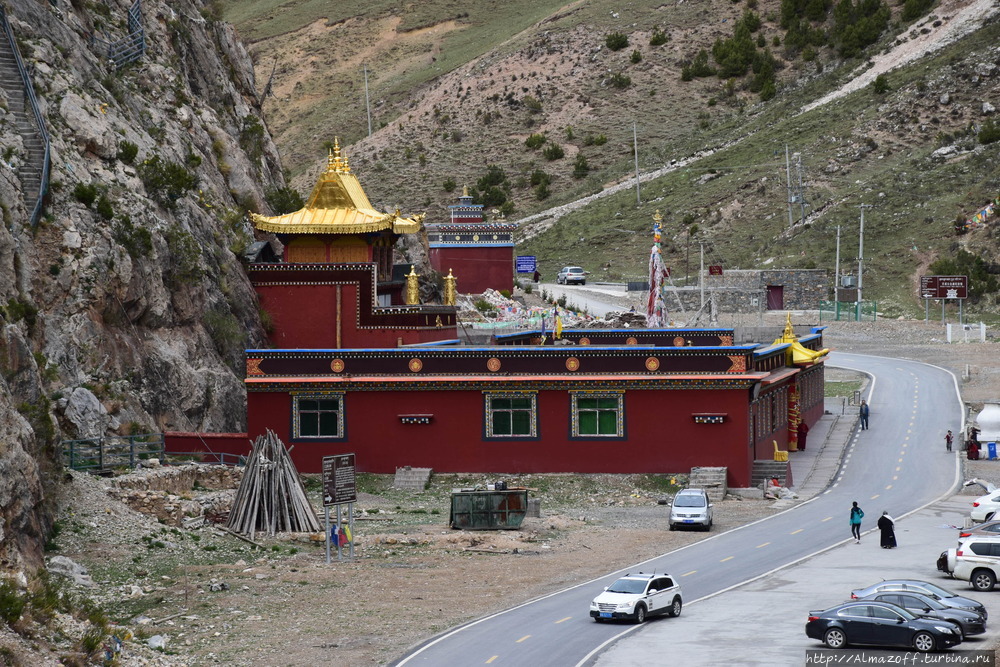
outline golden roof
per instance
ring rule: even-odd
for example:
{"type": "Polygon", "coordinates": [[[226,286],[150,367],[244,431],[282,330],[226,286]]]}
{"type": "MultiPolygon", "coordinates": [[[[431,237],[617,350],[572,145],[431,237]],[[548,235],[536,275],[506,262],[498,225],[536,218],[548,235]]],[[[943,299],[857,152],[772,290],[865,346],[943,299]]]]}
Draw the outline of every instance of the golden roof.
{"type": "Polygon", "coordinates": [[[335,138],[334,146],[328,156],[328,166],[320,176],[304,208],[294,212],[277,216],[267,216],[251,213],[251,219],[258,230],[289,234],[358,234],[389,229],[398,234],[407,234],[419,231],[424,215],[420,214],[409,218],[402,217],[398,209],[393,213],[384,213],[374,209],[355,175],[351,173],[347,158],[340,153],[339,140],[335,138]]]}
{"type": "Polygon", "coordinates": [[[792,327],[790,313],[787,313],[786,320],[786,325],[782,336],[774,341],[774,345],[785,344],[790,344],[787,354],[787,361],[794,365],[813,364],[829,353],[829,349],[825,348],[817,351],[806,348],[800,343],[792,327]]]}

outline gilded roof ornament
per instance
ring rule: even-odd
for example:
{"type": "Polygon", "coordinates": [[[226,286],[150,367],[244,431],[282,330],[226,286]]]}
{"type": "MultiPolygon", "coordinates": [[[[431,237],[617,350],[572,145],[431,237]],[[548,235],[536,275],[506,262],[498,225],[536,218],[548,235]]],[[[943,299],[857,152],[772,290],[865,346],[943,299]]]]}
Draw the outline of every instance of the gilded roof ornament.
{"type": "Polygon", "coordinates": [[[356,176],[351,172],[346,156],[342,155],[338,137],[334,136],[333,146],[328,153],[326,170],[321,173],[304,208],[294,212],[277,216],[265,216],[251,213],[250,217],[257,229],[271,232],[293,234],[359,234],[389,229],[398,234],[414,233],[420,230],[424,215],[403,217],[398,207],[393,213],[385,213],[374,209],[356,176]]]}

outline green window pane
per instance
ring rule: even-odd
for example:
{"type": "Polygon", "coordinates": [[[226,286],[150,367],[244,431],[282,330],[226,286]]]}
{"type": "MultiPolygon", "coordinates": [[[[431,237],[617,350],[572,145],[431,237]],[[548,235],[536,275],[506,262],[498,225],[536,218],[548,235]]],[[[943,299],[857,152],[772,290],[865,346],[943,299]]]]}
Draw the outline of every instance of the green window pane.
{"type": "Polygon", "coordinates": [[[598,432],[602,435],[618,435],[617,422],[617,413],[612,411],[603,411],[598,413],[598,432]]]}
{"type": "Polygon", "coordinates": [[[531,435],[531,417],[530,412],[524,411],[511,412],[511,434],[516,435],[531,435]]]}
{"type": "Polygon", "coordinates": [[[597,413],[592,411],[585,412],[580,412],[578,417],[579,421],[579,435],[593,435],[597,434],[597,413]]]}
{"type": "Polygon", "coordinates": [[[531,408],[531,398],[515,398],[510,400],[510,408],[515,409],[525,410],[531,408]]]}
{"type": "Polygon", "coordinates": [[[604,398],[597,399],[597,403],[599,408],[617,410],[618,406],[618,399],[613,397],[608,397],[604,398]]]}
{"type": "Polygon", "coordinates": [[[577,405],[579,409],[595,409],[598,405],[598,399],[592,398],[577,398],[577,405]]]}
{"type": "Polygon", "coordinates": [[[304,400],[299,400],[298,405],[300,411],[316,411],[318,408],[318,401],[314,400],[304,400]]]}
{"type": "Polygon", "coordinates": [[[493,410],[497,410],[510,409],[511,405],[511,399],[505,398],[491,398],[491,405],[493,410]]]}
{"type": "Polygon", "coordinates": [[[493,415],[493,435],[511,435],[511,412],[495,412],[493,415]]]}
{"type": "Polygon", "coordinates": [[[319,424],[318,415],[315,413],[306,413],[300,415],[300,436],[315,436],[319,435],[319,424]]]}
{"type": "Polygon", "coordinates": [[[338,436],[339,432],[338,413],[334,412],[324,412],[319,414],[319,431],[322,436],[338,436]]]}
{"type": "Polygon", "coordinates": [[[339,399],[323,399],[325,400],[318,401],[319,405],[318,409],[328,411],[335,411],[339,410],[339,399]]]}

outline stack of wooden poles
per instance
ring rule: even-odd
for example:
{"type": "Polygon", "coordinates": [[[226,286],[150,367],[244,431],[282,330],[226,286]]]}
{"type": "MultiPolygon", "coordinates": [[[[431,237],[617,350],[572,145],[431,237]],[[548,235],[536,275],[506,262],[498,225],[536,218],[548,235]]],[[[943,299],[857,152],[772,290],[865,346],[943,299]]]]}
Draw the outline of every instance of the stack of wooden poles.
{"type": "Polygon", "coordinates": [[[272,536],[279,532],[315,532],[323,530],[307,497],[302,482],[286,448],[274,432],[268,429],[266,435],[258,436],[253,445],[251,454],[233,504],[227,527],[234,532],[253,538],[258,531],[272,536]]]}

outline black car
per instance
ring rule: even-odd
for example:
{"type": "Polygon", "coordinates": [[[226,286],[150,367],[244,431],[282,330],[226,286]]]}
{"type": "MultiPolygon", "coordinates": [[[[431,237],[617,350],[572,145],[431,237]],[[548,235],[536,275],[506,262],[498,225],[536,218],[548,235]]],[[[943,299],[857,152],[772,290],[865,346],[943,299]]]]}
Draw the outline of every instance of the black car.
{"type": "Polygon", "coordinates": [[[848,644],[911,648],[923,653],[944,649],[959,644],[963,639],[960,628],[952,622],[919,617],[898,606],[883,602],[865,600],[847,602],[822,611],[810,611],[805,629],[808,637],[822,641],[831,649],[845,648],[848,644]]]}
{"type": "Polygon", "coordinates": [[[985,620],[978,613],[961,609],[949,607],[929,596],[920,593],[898,591],[900,592],[883,592],[868,596],[863,600],[873,600],[890,603],[904,608],[916,615],[929,618],[950,621],[959,625],[964,636],[968,636],[985,633],[985,620]]]}
{"type": "Polygon", "coordinates": [[[897,591],[918,592],[933,598],[946,606],[976,612],[985,620],[988,619],[988,613],[984,605],[975,600],[959,596],[952,592],[934,584],[918,580],[900,579],[898,580],[886,580],[861,589],[854,590],[851,594],[851,599],[859,599],[881,592],[892,592],[897,591]]]}

